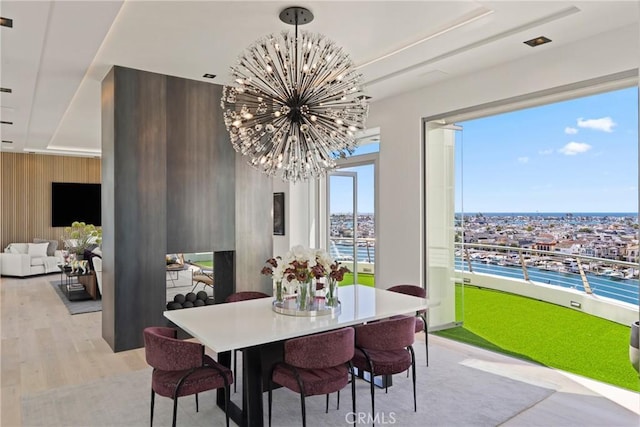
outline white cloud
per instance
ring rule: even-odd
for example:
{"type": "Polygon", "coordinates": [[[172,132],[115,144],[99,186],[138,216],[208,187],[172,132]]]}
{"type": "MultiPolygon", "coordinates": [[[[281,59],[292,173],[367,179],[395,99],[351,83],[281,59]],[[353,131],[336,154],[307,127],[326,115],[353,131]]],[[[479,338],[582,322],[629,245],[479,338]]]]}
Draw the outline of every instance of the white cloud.
{"type": "Polygon", "coordinates": [[[555,151],[552,149],[546,149],[544,150],[540,150],[538,153],[538,154],[543,155],[549,155],[553,153],[555,151]]]}
{"type": "Polygon", "coordinates": [[[571,127],[565,127],[565,131],[564,129],[565,134],[576,134],[578,133],[578,129],[571,127]]]}
{"type": "Polygon", "coordinates": [[[561,153],[567,155],[574,155],[584,153],[588,151],[592,148],[590,144],[578,142],[570,142],[557,151],[561,153]]]}
{"type": "Polygon", "coordinates": [[[529,157],[518,157],[517,161],[519,162],[517,163],[521,163],[523,164],[528,163],[529,159],[529,157]]]}
{"type": "Polygon", "coordinates": [[[608,132],[613,132],[613,128],[616,124],[611,117],[605,117],[597,119],[589,119],[577,118],[577,126],[582,128],[586,128],[608,132]]]}

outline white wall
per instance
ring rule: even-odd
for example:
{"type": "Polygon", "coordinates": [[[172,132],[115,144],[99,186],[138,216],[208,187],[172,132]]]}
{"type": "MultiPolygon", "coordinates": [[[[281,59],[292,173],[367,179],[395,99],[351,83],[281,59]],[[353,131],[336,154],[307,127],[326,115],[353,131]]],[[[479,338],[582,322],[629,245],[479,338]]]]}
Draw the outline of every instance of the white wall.
{"type": "Polygon", "coordinates": [[[312,217],[314,210],[315,188],[315,184],[311,182],[300,182],[293,184],[283,181],[279,178],[273,178],[273,192],[285,192],[285,236],[273,236],[273,252],[274,256],[283,255],[293,246],[298,245],[302,245],[306,247],[312,247],[315,243],[311,237],[314,235],[314,229],[315,225],[312,217]]]}
{"type": "Polygon", "coordinates": [[[421,161],[419,156],[421,139],[421,119],[490,102],[561,86],[615,73],[638,67],[639,38],[638,27],[634,25],[609,33],[602,34],[595,38],[552,50],[543,50],[521,59],[479,72],[471,76],[463,77],[372,103],[367,127],[380,127],[381,134],[380,155],[379,213],[377,255],[377,286],[385,288],[394,283],[419,283],[421,267],[420,252],[420,201],[421,161]]]}

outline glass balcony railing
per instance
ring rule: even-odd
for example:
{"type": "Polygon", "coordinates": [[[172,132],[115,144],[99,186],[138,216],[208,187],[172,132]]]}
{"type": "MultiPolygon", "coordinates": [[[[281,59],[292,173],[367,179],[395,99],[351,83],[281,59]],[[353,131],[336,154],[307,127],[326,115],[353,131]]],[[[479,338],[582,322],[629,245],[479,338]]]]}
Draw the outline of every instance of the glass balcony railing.
{"type": "Polygon", "coordinates": [[[456,270],[468,272],[489,274],[575,289],[586,293],[610,298],[638,306],[639,272],[639,264],[630,262],[613,260],[580,255],[486,244],[456,244],[456,270]]]}

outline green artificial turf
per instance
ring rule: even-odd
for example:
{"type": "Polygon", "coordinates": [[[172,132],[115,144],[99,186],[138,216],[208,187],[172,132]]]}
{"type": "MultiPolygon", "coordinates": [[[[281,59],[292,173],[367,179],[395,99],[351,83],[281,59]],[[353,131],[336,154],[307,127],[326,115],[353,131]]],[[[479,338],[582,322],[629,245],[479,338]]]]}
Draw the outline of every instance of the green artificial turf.
{"type": "MultiPolygon", "coordinates": [[[[519,296],[486,289],[465,286],[463,310],[464,316],[464,326],[438,332],[434,334],[514,356],[639,392],[640,384],[638,374],[631,366],[628,355],[630,327],[625,326],[571,309],[519,296]]],[[[458,296],[462,287],[458,286],[458,296]]]]}
{"type": "MultiPolygon", "coordinates": [[[[374,286],[374,275],[366,273],[358,273],[358,280],[359,284],[360,284],[372,287],[374,286]]],[[[354,280],[352,273],[346,273],[344,276],[344,280],[340,282],[340,286],[348,285],[353,284],[354,280]]]]}

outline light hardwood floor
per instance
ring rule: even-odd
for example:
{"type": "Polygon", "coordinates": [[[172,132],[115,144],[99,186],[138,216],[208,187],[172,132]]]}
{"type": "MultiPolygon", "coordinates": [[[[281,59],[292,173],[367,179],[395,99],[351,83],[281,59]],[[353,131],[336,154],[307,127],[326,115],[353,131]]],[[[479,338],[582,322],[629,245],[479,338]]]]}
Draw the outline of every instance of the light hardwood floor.
{"type": "Polygon", "coordinates": [[[49,283],[53,280],[59,280],[59,273],[23,279],[0,278],[0,366],[1,399],[0,404],[0,424],[4,427],[22,426],[21,396],[67,385],[76,385],[116,374],[139,370],[147,367],[143,349],[114,353],[101,336],[101,312],[74,315],[70,315],[49,283]]]}

